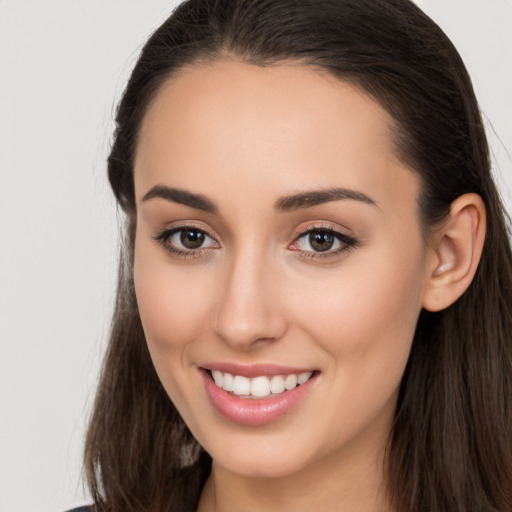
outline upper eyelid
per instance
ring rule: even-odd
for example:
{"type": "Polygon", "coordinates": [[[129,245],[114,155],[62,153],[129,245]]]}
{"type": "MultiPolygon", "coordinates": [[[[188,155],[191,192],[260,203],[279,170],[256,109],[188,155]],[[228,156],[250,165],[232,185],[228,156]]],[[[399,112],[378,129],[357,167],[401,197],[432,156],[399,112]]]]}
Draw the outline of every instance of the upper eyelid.
{"type": "Polygon", "coordinates": [[[314,231],[325,231],[329,232],[336,233],[348,236],[342,231],[338,229],[332,227],[322,226],[315,226],[304,229],[298,232],[297,236],[299,236],[299,237],[314,231]]]}
{"type": "Polygon", "coordinates": [[[199,257],[206,251],[219,248],[220,244],[215,237],[211,236],[205,229],[197,227],[189,223],[174,227],[169,227],[158,232],[152,236],[153,240],[163,247],[170,254],[180,258],[199,257]],[[170,241],[177,233],[187,229],[194,229],[203,233],[212,241],[214,242],[215,246],[213,247],[200,247],[192,249],[179,247],[170,241]]]}
{"type": "Polygon", "coordinates": [[[199,254],[204,251],[221,248],[221,246],[216,237],[212,236],[207,230],[197,227],[190,223],[185,224],[174,227],[168,227],[161,230],[152,235],[153,240],[165,248],[168,252],[193,254],[199,254]],[[191,249],[176,247],[170,241],[172,237],[181,231],[185,230],[189,228],[195,229],[205,234],[215,245],[215,247],[200,247],[193,249],[191,249]],[[175,249],[172,249],[173,245],[175,249]]]}
{"type": "Polygon", "coordinates": [[[295,240],[313,231],[322,230],[341,235],[343,237],[355,240],[357,239],[349,232],[352,231],[347,228],[336,227],[331,224],[323,222],[319,222],[317,223],[313,223],[296,231],[293,240],[295,240]]]}
{"type": "Polygon", "coordinates": [[[210,230],[202,226],[198,225],[193,222],[187,222],[174,226],[171,225],[157,231],[156,236],[172,235],[183,230],[190,229],[195,229],[198,231],[202,232],[211,238],[218,242],[218,237],[212,234],[210,230]]]}
{"type": "Polygon", "coordinates": [[[342,247],[335,250],[329,250],[324,252],[320,252],[305,250],[299,250],[305,255],[313,255],[312,257],[323,259],[336,256],[340,253],[356,248],[360,244],[360,240],[351,234],[346,233],[346,231],[339,228],[335,227],[328,223],[322,222],[318,223],[315,223],[304,228],[294,236],[293,240],[289,247],[290,247],[297,243],[301,239],[307,236],[309,233],[317,231],[325,231],[331,233],[336,238],[337,238],[342,247]]]}
{"type": "Polygon", "coordinates": [[[340,231],[334,230],[330,230],[322,228],[313,229],[310,229],[295,237],[292,243],[292,245],[302,238],[306,237],[309,233],[317,231],[324,231],[328,232],[334,236],[342,244],[346,246],[349,245],[354,246],[359,244],[359,241],[355,238],[340,231]]]}
{"type": "MultiPolygon", "coordinates": [[[[348,233],[348,232],[352,231],[346,228],[337,227],[326,221],[314,221],[295,229],[290,243],[292,243],[311,232],[318,230],[322,230],[330,232],[335,235],[339,235],[343,238],[350,239],[357,243],[357,239],[353,235],[348,233]]],[[[168,226],[158,231],[152,238],[156,239],[170,236],[183,230],[191,228],[202,232],[220,245],[222,245],[217,235],[212,233],[212,231],[200,223],[184,221],[184,222],[179,221],[179,224],[168,226]]]]}

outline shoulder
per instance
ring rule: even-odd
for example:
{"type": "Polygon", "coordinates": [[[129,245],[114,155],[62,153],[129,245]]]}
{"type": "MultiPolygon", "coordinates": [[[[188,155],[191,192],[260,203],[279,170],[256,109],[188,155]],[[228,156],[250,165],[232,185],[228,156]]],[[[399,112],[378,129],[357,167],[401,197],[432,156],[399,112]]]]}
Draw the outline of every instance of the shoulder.
{"type": "Polygon", "coordinates": [[[67,512],[93,512],[93,510],[92,506],[82,506],[77,508],[76,508],[66,511],[67,512]]]}

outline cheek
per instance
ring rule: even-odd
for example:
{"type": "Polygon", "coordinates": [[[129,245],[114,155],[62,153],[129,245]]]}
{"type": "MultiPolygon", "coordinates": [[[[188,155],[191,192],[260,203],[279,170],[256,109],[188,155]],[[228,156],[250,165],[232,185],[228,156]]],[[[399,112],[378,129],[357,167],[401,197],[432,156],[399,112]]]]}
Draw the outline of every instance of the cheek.
{"type": "MultiPolygon", "coordinates": [[[[328,352],[333,360],[339,360],[375,371],[390,370],[394,364],[399,372],[407,359],[420,310],[423,281],[424,257],[422,245],[418,241],[417,245],[411,244],[404,250],[399,250],[394,246],[384,246],[377,252],[369,250],[358,255],[356,250],[337,271],[317,282],[315,288],[306,300],[297,299],[296,310],[300,312],[303,329],[309,331],[311,337],[328,352]]],[[[301,297],[298,292],[291,291],[289,297],[301,297]]]]}
{"type": "Polygon", "coordinates": [[[329,418],[326,422],[334,439],[339,436],[340,416],[341,410],[345,431],[355,433],[370,425],[383,425],[377,418],[381,418],[387,428],[392,421],[398,390],[408,358],[421,305],[421,293],[423,281],[422,251],[409,248],[407,254],[398,254],[394,249],[379,251],[379,258],[375,259],[376,254],[353,259],[354,263],[340,268],[338,275],[317,283],[316,292],[296,305],[302,327],[327,356],[326,375],[332,382],[332,393],[326,396],[322,406],[329,418]],[[332,407],[333,402],[340,406],[332,407]]]}
{"type": "Polygon", "coordinates": [[[184,271],[184,269],[170,264],[165,254],[155,256],[154,250],[136,246],[134,268],[134,278],[137,301],[142,323],[150,351],[156,366],[158,357],[182,350],[199,338],[207,323],[206,319],[209,308],[209,298],[213,292],[210,288],[206,273],[196,272],[192,273],[184,271]]]}
{"type": "Polygon", "coordinates": [[[212,291],[208,289],[208,282],[200,272],[189,273],[178,266],[170,265],[166,253],[159,253],[150,247],[135,244],[134,281],[139,312],[149,352],[158,377],[167,393],[189,425],[192,419],[190,404],[194,404],[194,394],[199,392],[189,382],[195,382],[196,371],[191,354],[196,343],[201,337],[208,323],[209,300],[212,291]]]}

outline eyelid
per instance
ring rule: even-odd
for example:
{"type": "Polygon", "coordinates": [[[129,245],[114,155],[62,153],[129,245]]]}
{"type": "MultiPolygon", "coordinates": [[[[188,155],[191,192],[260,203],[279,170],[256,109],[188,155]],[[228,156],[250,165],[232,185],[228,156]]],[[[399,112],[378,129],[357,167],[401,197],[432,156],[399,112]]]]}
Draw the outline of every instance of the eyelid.
{"type": "MultiPolygon", "coordinates": [[[[359,243],[359,241],[351,235],[346,234],[346,230],[325,221],[313,221],[301,226],[294,233],[292,243],[287,246],[289,250],[293,251],[297,254],[303,256],[313,259],[324,259],[339,256],[343,253],[347,252],[356,248],[359,243]],[[315,231],[324,231],[330,233],[336,238],[340,245],[335,249],[330,249],[323,251],[307,250],[292,246],[300,240],[300,239],[315,231]]],[[[168,253],[177,257],[186,258],[195,258],[200,257],[214,250],[221,248],[218,237],[212,234],[208,228],[201,224],[194,222],[180,221],[164,228],[155,233],[152,238],[164,248],[168,253]],[[194,249],[182,248],[168,241],[176,234],[187,229],[197,230],[203,233],[213,241],[213,246],[199,247],[194,249]]]]}
{"type": "Polygon", "coordinates": [[[294,231],[293,238],[294,241],[300,237],[312,231],[323,230],[337,234],[344,238],[356,241],[355,237],[348,232],[352,231],[337,224],[333,224],[325,221],[313,221],[303,224],[294,231]]]}
{"type": "Polygon", "coordinates": [[[194,229],[202,232],[219,243],[216,235],[212,234],[212,231],[209,227],[197,222],[193,221],[187,221],[185,220],[171,223],[160,229],[156,231],[153,237],[154,239],[165,234],[174,233],[178,232],[182,230],[190,229],[194,229]]]}
{"type": "Polygon", "coordinates": [[[324,259],[339,256],[343,253],[353,250],[358,246],[359,242],[354,236],[347,234],[345,230],[328,223],[324,221],[316,222],[313,221],[305,226],[301,226],[295,233],[293,236],[293,242],[287,247],[291,250],[303,256],[313,259],[324,259]],[[302,238],[310,233],[316,231],[325,231],[334,235],[342,245],[340,247],[334,250],[318,251],[298,249],[298,248],[293,249],[292,246],[298,242],[302,238]]]}
{"type": "Polygon", "coordinates": [[[152,237],[160,245],[170,254],[177,257],[186,258],[194,258],[199,257],[206,253],[206,252],[220,248],[221,246],[216,237],[210,233],[210,230],[193,222],[188,222],[184,221],[164,228],[156,232],[152,237]],[[201,247],[194,249],[190,249],[177,247],[168,242],[176,234],[187,229],[196,230],[204,234],[215,243],[215,247],[201,247]]]}

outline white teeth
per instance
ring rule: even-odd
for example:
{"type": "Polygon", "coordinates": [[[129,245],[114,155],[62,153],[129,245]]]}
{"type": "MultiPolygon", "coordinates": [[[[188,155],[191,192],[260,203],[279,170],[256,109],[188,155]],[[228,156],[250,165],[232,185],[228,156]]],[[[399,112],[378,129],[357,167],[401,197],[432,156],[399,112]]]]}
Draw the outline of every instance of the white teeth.
{"type": "Polygon", "coordinates": [[[229,392],[234,391],[234,380],[232,375],[228,373],[225,373],[223,377],[223,383],[222,387],[224,390],[229,392]]]}
{"type": "Polygon", "coordinates": [[[251,386],[251,395],[258,397],[264,397],[269,395],[271,390],[269,378],[262,376],[252,379],[251,386]]]}
{"type": "Polygon", "coordinates": [[[312,377],[312,372],[304,372],[300,374],[277,375],[272,377],[260,376],[251,379],[243,376],[236,376],[216,370],[212,370],[211,373],[216,385],[228,392],[232,392],[236,395],[251,398],[260,398],[269,396],[271,394],[279,394],[293,389],[298,385],[305,384],[312,377]]]}
{"type": "Polygon", "coordinates": [[[285,382],[285,386],[286,390],[290,390],[294,389],[297,385],[298,379],[297,380],[297,375],[293,374],[290,374],[286,376],[285,382]]]}
{"type": "Polygon", "coordinates": [[[223,387],[223,383],[224,379],[223,377],[223,373],[217,370],[213,370],[212,373],[212,375],[217,386],[219,387],[223,387]]]}
{"type": "Polygon", "coordinates": [[[274,376],[271,381],[270,384],[270,389],[273,394],[277,394],[282,393],[285,389],[285,381],[283,376],[274,376]]]}
{"type": "Polygon", "coordinates": [[[233,382],[233,392],[237,395],[247,395],[251,394],[251,379],[241,376],[235,376],[233,382]]]}
{"type": "Polygon", "coordinates": [[[305,372],[298,375],[298,379],[297,380],[299,385],[301,385],[308,381],[312,374],[312,372],[305,372]]]}

